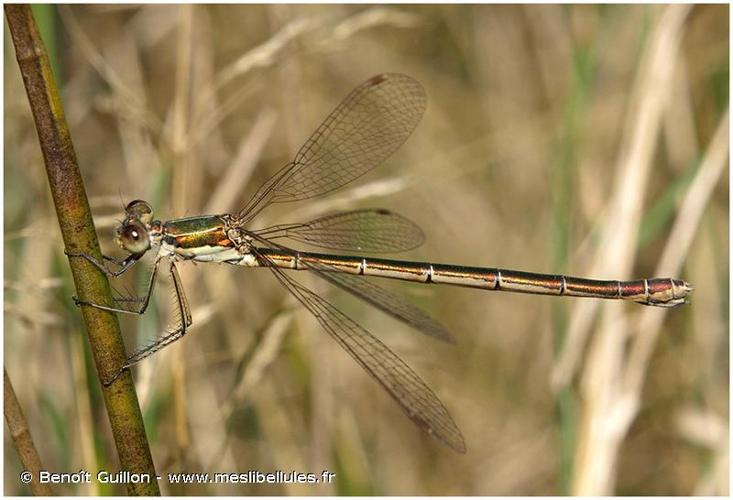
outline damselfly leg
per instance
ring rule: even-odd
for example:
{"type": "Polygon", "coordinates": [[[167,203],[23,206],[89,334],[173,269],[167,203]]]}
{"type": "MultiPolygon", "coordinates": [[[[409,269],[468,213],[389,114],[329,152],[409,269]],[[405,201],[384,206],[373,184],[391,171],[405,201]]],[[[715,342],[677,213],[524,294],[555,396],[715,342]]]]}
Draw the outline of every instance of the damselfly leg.
{"type": "MultiPolygon", "coordinates": [[[[129,356],[124,363],[113,375],[110,379],[102,381],[107,386],[114,382],[124,371],[157,351],[183,337],[192,323],[192,319],[188,303],[183,286],[174,261],[170,260],[169,271],[172,284],[172,289],[180,322],[177,326],[158,338],[150,344],[138,349],[129,356]]],[[[158,255],[153,264],[144,295],[139,297],[113,297],[112,300],[118,303],[127,303],[140,304],[139,307],[115,307],[74,298],[75,303],[80,306],[88,306],[111,312],[138,315],[144,314],[150,303],[162,257],[158,255]]],[[[139,260],[140,256],[133,260],[129,259],[123,259],[124,264],[118,272],[109,271],[103,264],[88,254],[67,252],[67,256],[84,258],[111,277],[118,277],[128,270],[139,260]]],[[[119,264],[121,262],[112,258],[104,256],[105,259],[119,264]]]]}
{"type": "Polygon", "coordinates": [[[115,374],[109,380],[102,382],[106,385],[111,385],[125,370],[131,367],[165,347],[180,339],[185,335],[192,324],[192,318],[189,306],[180,277],[174,262],[171,260],[169,270],[172,281],[172,288],[176,304],[178,316],[180,319],[180,323],[170,331],[159,337],[149,344],[140,348],[131,354],[115,374]]]}
{"type": "Polygon", "coordinates": [[[90,255],[82,252],[72,252],[64,251],[65,254],[70,257],[80,257],[85,259],[109,277],[117,277],[122,275],[134,265],[140,259],[141,255],[130,255],[123,259],[118,259],[105,255],[102,256],[104,261],[109,262],[120,267],[116,270],[111,270],[102,262],[90,255]]]}
{"type": "MultiPolygon", "coordinates": [[[[74,300],[77,305],[86,305],[111,312],[115,312],[129,314],[142,315],[147,310],[157,277],[158,267],[162,258],[159,256],[155,259],[145,292],[144,296],[125,297],[123,296],[113,297],[113,301],[120,303],[126,303],[141,304],[136,308],[125,308],[115,307],[83,300],[74,296],[74,300]]],[[[110,271],[101,263],[88,254],[80,253],[66,253],[71,257],[80,257],[84,258],[101,270],[105,271],[108,276],[118,278],[128,270],[139,260],[140,256],[135,259],[116,272],[110,271]]],[[[119,262],[111,258],[104,256],[105,260],[109,259],[115,262],[119,262]]]]}

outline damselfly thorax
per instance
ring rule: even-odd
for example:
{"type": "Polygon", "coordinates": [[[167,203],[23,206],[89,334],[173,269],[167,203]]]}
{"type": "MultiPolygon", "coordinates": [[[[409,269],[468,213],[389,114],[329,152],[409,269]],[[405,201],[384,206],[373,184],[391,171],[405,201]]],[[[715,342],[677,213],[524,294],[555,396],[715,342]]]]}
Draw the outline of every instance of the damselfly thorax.
{"type": "Polygon", "coordinates": [[[430,284],[441,284],[497,291],[631,301],[650,306],[672,307],[684,304],[693,288],[686,281],[670,278],[651,278],[632,280],[600,280],[502,269],[388,259],[366,256],[371,253],[396,253],[416,248],[425,240],[422,230],[408,219],[386,209],[355,210],[323,216],[305,223],[285,224],[254,230],[248,226],[261,211],[272,204],[304,200],[326,194],[351,182],[383,162],[407,139],[421,118],[426,105],[425,91],[415,79],[399,74],[376,75],[355,89],[322,123],[291,161],[261,186],[247,204],[236,214],[204,215],[166,221],[153,220],[153,207],[140,199],[127,204],[124,219],[117,229],[117,242],[129,255],[120,261],[106,256],[103,263],[86,254],[72,253],[68,255],[83,257],[110,276],[120,276],[151,250],[156,253],[145,297],[133,299],[119,298],[120,303],[141,304],[134,310],[80,300],[76,303],[117,312],[142,314],[147,308],[161,262],[167,261],[181,322],[150,345],[136,351],[104,383],[112,383],[128,368],[185,335],[192,322],[176,263],[187,260],[267,269],[317,320],[333,339],[392,396],[414,423],[458,452],[466,451],[463,436],[444,405],[415,372],[378,339],[326,300],[295,280],[289,271],[307,271],[425,333],[440,340],[453,341],[447,330],[425,312],[364,278],[372,276],[430,284]],[[306,244],[337,253],[319,253],[295,250],[281,240],[306,244]],[[108,261],[118,269],[107,268],[108,261]]]}
{"type": "Polygon", "coordinates": [[[225,262],[231,259],[235,259],[245,253],[251,253],[251,238],[246,237],[240,228],[235,218],[227,215],[211,216],[192,217],[170,221],[162,225],[162,236],[161,251],[168,255],[174,256],[182,260],[192,260],[204,262],[225,262]]]}

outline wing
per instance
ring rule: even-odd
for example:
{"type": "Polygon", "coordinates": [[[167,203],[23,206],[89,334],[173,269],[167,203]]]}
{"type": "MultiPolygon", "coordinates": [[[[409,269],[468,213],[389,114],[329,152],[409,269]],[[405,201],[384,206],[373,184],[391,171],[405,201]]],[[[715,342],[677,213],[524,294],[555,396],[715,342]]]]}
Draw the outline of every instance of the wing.
{"type": "MultiPolygon", "coordinates": [[[[358,250],[373,251],[399,251],[406,250],[419,246],[424,238],[421,230],[415,224],[400,216],[384,210],[360,210],[323,217],[307,223],[277,226],[254,232],[253,236],[264,244],[286,250],[291,250],[284,246],[273,242],[274,238],[287,237],[326,248],[350,251],[358,250]]],[[[446,328],[420,309],[399,296],[361,277],[342,273],[325,263],[310,262],[306,264],[313,273],[399,320],[432,337],[455,344],[455,340],[446,328]]]]}
{"type": "Polygon", "coordinates": [[[419,308],[409,303],[399,296],[369,281],[362,277],[330,271],[325,264],[309,264],[315,274],[332,284],[348,292],[393,317],[434,338],[451,343],[455,343],[455,339],[444,326],[439,323],[419,308]]]}
{"type": "Polygon", "coordinates": [[[406,75],[386,73],[371,78],[351,92],[315,131],[298,152],[293,160],[262,185],[239,214],[245,223],[249,221],[269,204],[303,200],[331,192],[354,180],[379,165],[402,145],[416,127],[424,112],[427,100],[425,92],[419,82],[406,75]]]}
{"type": "Polygon", "coordinates": [[[393,212],[382,209],[366,209],[338,213],[318,218],[301,224],[278,225],[253,232],[269,240],[286,238],[321,248],[354,252],[382,252],[386,253],[407,251],[419,247],[424,241],[424,234],[418,226],[409,220],[393,212]]]}
{"type": "MultiPolygon", "coordinates": [[[[466,451],[464,439],[460,431],[445,407],[437,397],[412,369],[384,344],[362,327],[322,298],[285,274],[283,271],[273,266],[268,266],[280,283],[288,289],[306,309],[310,311],[321,325],[342,348],[351,355],[358,364],[381,385],[400,406],[410,419],[421,429],[437,438],[456,451],[462,453],[466,451]]],[[[267,265],[267,258],[260,254],[263,265],[267,265]]]]}

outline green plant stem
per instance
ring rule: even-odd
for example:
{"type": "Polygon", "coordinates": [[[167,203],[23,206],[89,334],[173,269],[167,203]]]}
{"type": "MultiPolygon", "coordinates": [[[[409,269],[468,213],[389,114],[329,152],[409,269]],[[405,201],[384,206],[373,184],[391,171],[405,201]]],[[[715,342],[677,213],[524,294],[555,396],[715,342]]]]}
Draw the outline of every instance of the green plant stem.
{"type": "MultiPolygon", "coordinates": [[[[6,16],[37,131],[59,224],[66,249],[71,252],[83,252],[101,259],[99,246],[75,153],[47,55],[29,6],[25,5],[5,5],[6,16]]],[[[101,387],[122,470],[149,475],[150,483],[127,484],[127,492],[132,495],[160,495],[155,470],[145,432],[140,408],[130,374],[127,372],[110,387],[101,387]]],[[[97,370],[103,380],[108,380],[117,368],[125,361],[126,355],[117,318],[114,314],[89,307],[83,307],[82,312],[97,370]]],[[[106,277],[84,259],[71,258],[70,265],[77,293],[82,300],[104,303],[111,303],[110,285],[106,277]]]]}

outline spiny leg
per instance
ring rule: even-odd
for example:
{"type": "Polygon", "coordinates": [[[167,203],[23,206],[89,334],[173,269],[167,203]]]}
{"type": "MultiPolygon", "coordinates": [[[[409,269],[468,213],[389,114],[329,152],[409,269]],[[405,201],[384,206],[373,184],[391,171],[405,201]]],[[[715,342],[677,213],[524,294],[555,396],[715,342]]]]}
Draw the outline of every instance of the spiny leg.
{"type": "Polygon", "coordinates": [[[117,277],[123,274],[133,266],[142,256],[142,254],[132,254],[121,260],[105,255],[102,256],[104,261],[112,263],[120,267],[116,271],[108,269],[105,264],[89,254],[82,252],[69,252],[64,250],[65,254],[70,257],[82,257],[108,276],[113,277],[117,277]]]}
{"type": "MultiPolygon", "coordinates": [[[[102,382],[106,386],[111,385],[116,379],[120,377],[125,370],[131,367],[160,350],[183,337],[192,323],[192,319],[189,307],[175,263],[171,260],[169,271],[173,284],[173,289],[179,315],[181,319],[180,325],[173,330],[160,337],[150,344],[137,350],[129,356],[123,364],[113,375],[109,380],[102,382]]],[[[156,260],[156,270],[158,263],[156,260]]]]}
{"type": "Polygon", "coordinates": [[[172,261],[169,271],[172,277],[176,300],[179,310],[179,315],[184,325],[190,326],[192,322],[192,318],[189,306],[180,277],[174,264],[172,261]]]}
{"type": "Polygon", "coordinates": [[[99,304],[82,300],[76,297],[73,298],[76,304],[80,306],[85,305],[106,311],[130,314],[142,315],[146,310],[149,304],[157,276],[158,267],[162,257],[156,257],[145,293],[142,297],[118,297],[113,299],[117,302],[129,302],[142,303],[138,309],[126,309],[99,304]]]}

